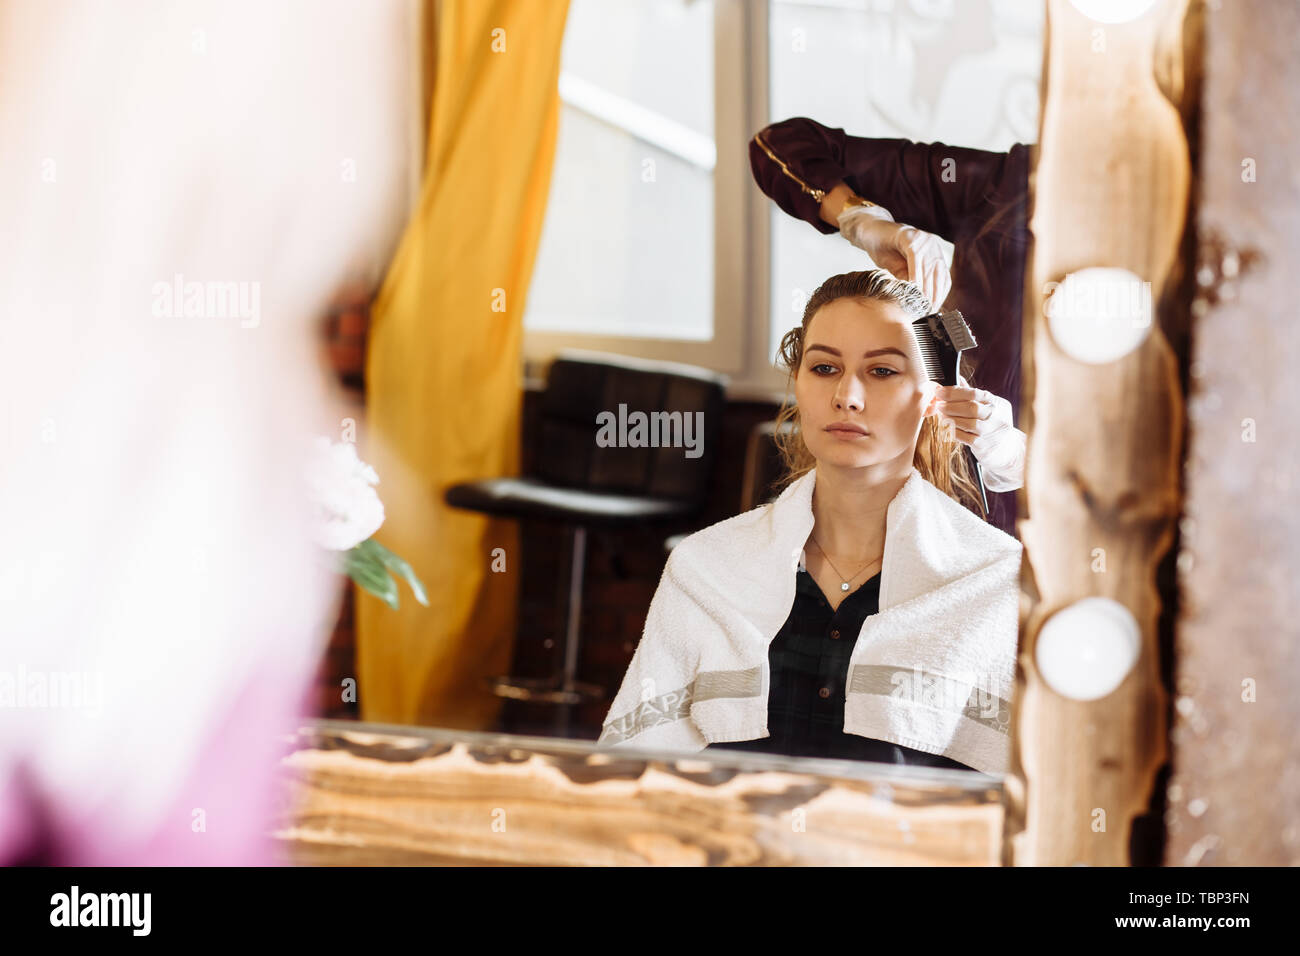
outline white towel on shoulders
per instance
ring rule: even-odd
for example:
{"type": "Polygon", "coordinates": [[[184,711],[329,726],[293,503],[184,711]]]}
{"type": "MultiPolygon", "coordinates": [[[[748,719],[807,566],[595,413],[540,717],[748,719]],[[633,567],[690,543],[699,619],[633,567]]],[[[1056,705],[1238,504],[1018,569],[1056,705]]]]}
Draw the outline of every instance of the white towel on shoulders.
{"type": "MultiPolygon", "coordinates": [[[[946,756],[988,774],[1004,773],[1010,756],[1008,731],[1018,632],[1021,543],[942,493],[915,468],[888,507],[878,612],[866,617],[850,658],[844,731],[946,756]]],[[[768,647],[791,613],[805,545],[814,523],[811,505],[816,469],[792,482],[775,501],[687,536],[670,554],[648,613],[643,636],[604,722],[597,746],[695,752],[708,745],[767,737],[768,647]]]]}

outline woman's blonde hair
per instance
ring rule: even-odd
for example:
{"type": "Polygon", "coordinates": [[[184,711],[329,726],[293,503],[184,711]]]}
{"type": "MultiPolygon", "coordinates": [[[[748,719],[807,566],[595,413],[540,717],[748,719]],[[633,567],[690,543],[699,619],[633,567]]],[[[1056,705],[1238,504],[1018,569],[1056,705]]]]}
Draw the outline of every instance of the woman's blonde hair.
{"type": "MultiPolygon", "coordinates": [[[[808,300],[800,325],[789,330],[783,337],[778,348],[778,363],[788,370],[787,395],[776,418],[774,439],[787,471],[777,488],[783,488],[815,467],[816,462],[803,439],[797,404],[793,400],[790,385],[801,366],[805,335],[812,318],[821,307],[842,298],[894,302],[911,319],[919,318],[933,311],[926,295],[914,283],[896,278],[884,270],[875,269],[835,275],[823,282],[808,300]],[[787,428],[786,422],[792,422],[795,427],[787,428]]],[[[936,414],[923,419],[912,461],[923,477],[952,498],[986,519],[979,490],[972,476],[964,446],[959,440],[947,437],[936,414]]]]}

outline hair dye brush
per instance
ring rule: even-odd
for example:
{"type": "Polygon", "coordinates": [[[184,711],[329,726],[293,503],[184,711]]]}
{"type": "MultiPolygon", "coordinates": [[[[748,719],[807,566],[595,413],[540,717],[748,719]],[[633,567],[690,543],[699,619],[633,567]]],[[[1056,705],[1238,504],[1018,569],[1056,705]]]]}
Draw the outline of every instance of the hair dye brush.
{"type": "Polygon", "coordinates": [[[943,312],[933,313],[913,320],[912,325],[925,366],[928,378],[946,386],[955,386],[959,384],[959,369],[961,353],[977,347],[977,343],[961,312],[956,309],[943,312]]]}
{"type": "MultiPolygon", "coordinates": [[[[959,382],[961,353],[977,347],[977,342],[960,311],[955,309],[927,315],[913,320],[912,327],[925,367],[927,377],[943,386],[957,386],[959,382]]],[[[975,469],[986,518],[989,510],[980,464],[976,458],[975,469]]]]}

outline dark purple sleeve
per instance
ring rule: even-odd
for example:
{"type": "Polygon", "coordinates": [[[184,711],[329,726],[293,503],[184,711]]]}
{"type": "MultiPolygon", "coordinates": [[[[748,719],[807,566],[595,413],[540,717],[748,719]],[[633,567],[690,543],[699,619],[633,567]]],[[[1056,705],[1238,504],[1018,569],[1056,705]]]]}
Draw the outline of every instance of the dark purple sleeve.
{"type": "Polygon", "coordinates": [[[806,117],[796,117],[771,124],[750,140],[749,149],[752,171],[757,184],[785,213],[808,222],[825,235],[838,230],[820,218],[820,202],[805,186],[828,192],[840,181],[846,182],[857,194],[888,209],[895,220],[935,234],[954,244],[977,228],[994,206],[1025,188],[1029,147],[1017,143],[1006,153],[932,143],[918,143],[905,139],[848,136],[843,129],[828,127],[806,117]],[[759,141],[760,137],[778,160],[774,160],[759,141]]]}

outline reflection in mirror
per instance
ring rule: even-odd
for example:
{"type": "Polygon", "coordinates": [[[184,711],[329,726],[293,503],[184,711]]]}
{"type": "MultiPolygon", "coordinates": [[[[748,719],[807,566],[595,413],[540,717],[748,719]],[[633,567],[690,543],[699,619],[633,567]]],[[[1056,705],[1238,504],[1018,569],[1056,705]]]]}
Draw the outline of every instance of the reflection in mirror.
{"type": "MultiPolygon", "coordinates": [[[[493,309],[492,321],[523,336],[528,376],[514,431],[470,436],[409,479],[401,470],[427,452],[388,422],[399,383],[368,380],[368,400],[384,407],[369,426],[401,483],[384,505],[410,527],[401,489],[439,489],[430,528],[487,518],[482,534],[411,544],[432,605],[391,611],[361,594],[356,629],[360,706],[326,716],[594,740],[599,748],[716,753],[719,749],[1004,773],[1020,599],[1014,494],[1023,479],[1024,435],[1019,426],[1020,305],[1042,42],[1039,4],[637,0],[617,5],[573,0],[552,56],[560,101],[553,166],[519,160],[542,222],[521,220],[500,268],[533,261],[526,304],[493,309]],[[939,385],[932,346],[955,328],[933,318],[939,312],[958,316],[971,338],[948,385],[939,385]],[[522,437],[518,471],[488,447],[522,437]],[[771,243],[754,257],[746,252],[757,214],[771,243]]],[[[455,336],[438,339],[456,388],[426,399],[458,422],[478,421],[505,379],[482,382],[459,362],[455,336]]],[[[550,149],[529,103],[511,102],[512,148],[550,149]]],[[[379,314],[392,367],[419,350],[397,319],[379,314]]],[[[420,314],[452,314],[450,294],[429,283],[420,314]]],[[[401,276],[378,309],[399,312],[401,276]]]]}
{"type": "Polygon", "coordinates": [[[808,293],[830,275],[863,269],[866,261],[916,283],[940,306],[961,310],[979,346],[966,354],[965,379],[988,394],[978,410],[982,420],[1002,423],[1001,442],[987,435],[975,440],[983,459],[991,521],[1014,535],[1014,490],[1021,482],[1014,427],[1019,421],[1020,330],[1031,144],[1036,137],[1043,9],[1041,4],[922,2],[881,5],[864,1],[860,4],[770,3],[770,125],[757,133],[749,148],[754,178],[771,201],[771,335],[776,342],[802,313],[808,293]],[[876,206],[844,205],[859,196],[876,206]]]}

